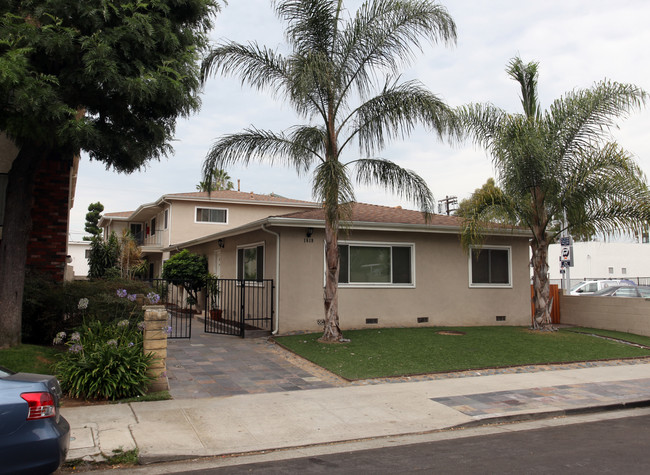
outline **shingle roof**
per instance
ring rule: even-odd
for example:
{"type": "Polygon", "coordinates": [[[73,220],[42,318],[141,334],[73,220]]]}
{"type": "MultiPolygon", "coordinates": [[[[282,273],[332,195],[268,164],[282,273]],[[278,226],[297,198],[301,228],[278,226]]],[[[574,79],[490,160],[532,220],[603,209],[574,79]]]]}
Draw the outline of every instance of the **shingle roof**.
{"type": "Polygon", "coordinates": [[[174,198],[186,198],[209,199],[223,199],[232,200],[266,202],[291,203],[306,204],[314,204],[313,202],[293,199],[288,198],[274,194],[256,194],[252,192],[243,192],[231,190],[219,190],[221,191],[203,192],[175,193],[171,194],[166,194],[165,197],[173,199],[174,198]]]}
{"type": "MultiPolygon", "coordinates": [[[[408,224],[428,224],[436,226],[453,226],[458,227],[462,223],[461,219],[455,216],[451,216],[435,214],[431,214],[428,221],[426,223],[423,213],[418,211],[403,209],[400,207],[390,207],[361,203],[353,203],[352,208],[352,222],[359,222],[391,223],[408,224]]],[[[324,210],[321,208],[282,215],[283,218],[307,219],[313,219],[324,220],[324,210]]]]}

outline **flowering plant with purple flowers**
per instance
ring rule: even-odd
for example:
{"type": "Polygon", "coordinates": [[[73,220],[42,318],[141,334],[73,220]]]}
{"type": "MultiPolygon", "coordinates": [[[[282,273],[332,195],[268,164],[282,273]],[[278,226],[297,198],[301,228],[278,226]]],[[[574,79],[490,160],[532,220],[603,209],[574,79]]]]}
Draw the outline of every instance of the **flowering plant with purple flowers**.
{"type": "Polygon", "coordinates": [[[98,399],[121,399],[145,394],[148,386],[154,380],[147,374],[147,370],[153,359],[153,354],[143,352],[143,334],[140,328],[144,322],[132,323],[126,318],[108,323],[96,319],[83,324],[78,330],[68,335],[64,332],[59,332],[54,340],[54,344],[65,344],[68,348],[56,365],[56,372],[63,391],[72,397],[98,399]]]}

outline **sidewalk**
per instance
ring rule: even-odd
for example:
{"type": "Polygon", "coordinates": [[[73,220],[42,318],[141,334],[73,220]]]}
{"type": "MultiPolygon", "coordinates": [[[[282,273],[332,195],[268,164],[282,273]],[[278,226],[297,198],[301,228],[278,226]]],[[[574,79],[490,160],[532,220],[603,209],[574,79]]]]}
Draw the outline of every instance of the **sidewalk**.
{"type": "Polygon", "coordinates": [[[205,456],[218,456],[426,432],[511,420],[550,417],[568,414],[650,404],[650,363],[645,360],[636,364],[570,369],[555,369],[542,372],[503,374],[388,384],[366,385],[205,398],[66,408],[61,411],[72,427],[72,439],[68,459],[96,458],[102,454],[110,456],[115,450],[129,451],[138,447],[141,463],[177,460],[205,456]]]}

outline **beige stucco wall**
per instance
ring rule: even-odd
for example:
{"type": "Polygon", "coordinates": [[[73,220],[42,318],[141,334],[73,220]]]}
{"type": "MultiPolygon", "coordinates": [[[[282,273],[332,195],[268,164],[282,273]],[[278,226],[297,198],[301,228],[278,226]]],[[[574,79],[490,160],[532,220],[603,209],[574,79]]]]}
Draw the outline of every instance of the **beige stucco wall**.
{"type": "MultiPolygon", "coordinates": [[[[528,273],[528,239],[498,238],[490,240],[488,244],[511,246],[513,284],[511,288],[470,288],[468,255],[463,252],[457,235],[365,231],[354,233],[342,240],[362,242],[411,243],[415,244],[415,286],[411,288],[376,287],[372,288],[339,288],[339,309],[341,329],[384,327],[499,325],[528,325],[530,321],[530,283],[528,273]],[[378,324],[366,324],[366,318],[378,318],[378,324]],[[417,323],[419,317],[427,317],[429,322],[417,323]],[[506,316],[505,321],[497,321],[496,316],[506,316]]],[[[316,229],[311,239],[305,237],[305,229],[275,227],[270,230],[280,233],[280,275],[276,277],[276,236],[261,230],[224,239],[224,246],[220,251],[220,277],[225,278],[236,278],[236,251],[238,246],[264,243],[265,247],[265,278],[274,279],[278,297],[279,333],[320,330],[319,320],[323,319],[324,259],[324,231],[316,229]]],[[[193,252],[208,256],[210,272],[214,272],[218,249],[217,241],[189,248],[193,252]]]]}
{"type": "MultiPolygon", "coordinates": [[[[174,201],[171,208],[172,230],[171,245],[188,241],[241,226],[245,224],[271,216],[281,215],[304,210],[304,207],[289,207],[255,204],[219,203],[192,201],[174,201]],[[195,223],[196,207],[227,209],[227,223],[195,223]]],[[[164,246],[168,245],[166,240],[164,246]]]]}
{"type": "Polygon", "coordinates": [[[619,331],[650,336],[650,299],[611,297],[580,296],[560,295],[561,322],[565,324],[619,331]]]}
{"type": "MultiPolygon", "coordinates": [[[[494,245],[512,245],[513,288],[469,288],[468,256],[463,252],[457,235],[433,234],[417,234],[382,232],[355,232],[346,239],[353,241],[384,242],[392,243],[399,242],[415,244],[415,287],[411,288],[339,288],[339,303],[340,325],[343,329],[391,326],[518,325],[530,324],[530,283],[528,273],[528,247],[526,239],[494,239],[488,242],[494,245]],[[366,318],[378,318],[378,324],[366,324],[366,318]],[[428,323],[417,323],[418,317],[428,317],[428,323]],[[506,320],[497,322],[496,316],[505,316],[506,320]]],[[[282,230],[281,251],[279,333],[307,330],[319,331],[319,322],[323,317],[324,254],[324,231],[315,230],[312,241],[305,242],[304,230],[282,230]]]]}
{"type": "Polygon", "coordinates": [[[264,279],[275,279],[276,265],[276,238],[273,234],[258,230],[239,236],[227,238],[223,240],[224,244],[224,248],[219,248],[216,240],[205,244],[189,247],[189,251],[208,257],[208,271],[216,274],[217,267],[216,260],[220,258],[219,273],[219,277],[227,279],[233,279],[237,277],[236,273],[237,257],[237,248],[241,246],[258,245],[264,245],[265,249],[264,266],[264,279]]]}

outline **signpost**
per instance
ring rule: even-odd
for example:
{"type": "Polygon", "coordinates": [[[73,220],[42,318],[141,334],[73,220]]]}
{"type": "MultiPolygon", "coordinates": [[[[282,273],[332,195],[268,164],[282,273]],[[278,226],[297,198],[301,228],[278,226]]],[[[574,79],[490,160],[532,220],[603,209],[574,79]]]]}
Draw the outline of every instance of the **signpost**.
{"type": "Polygon", "coordinates": [[[570,267],[573,267],[574,264],[573,259],[573,251],[572,240],[571,236],[564,236],[560,238],[561,251],[560,256],[560,267],[561,265],[560,273],[564,275],[564,281],[563,290],[567,291],[570,290],[570,267]]]}

